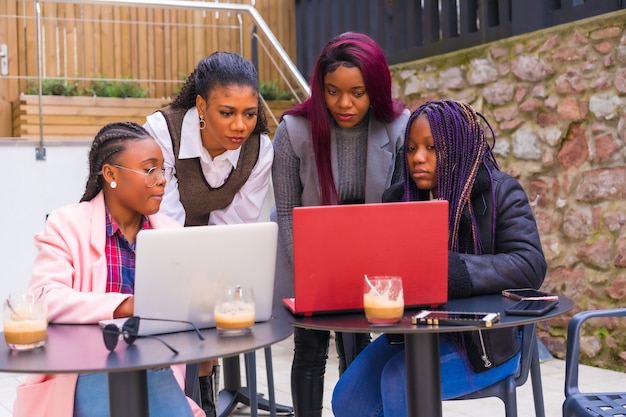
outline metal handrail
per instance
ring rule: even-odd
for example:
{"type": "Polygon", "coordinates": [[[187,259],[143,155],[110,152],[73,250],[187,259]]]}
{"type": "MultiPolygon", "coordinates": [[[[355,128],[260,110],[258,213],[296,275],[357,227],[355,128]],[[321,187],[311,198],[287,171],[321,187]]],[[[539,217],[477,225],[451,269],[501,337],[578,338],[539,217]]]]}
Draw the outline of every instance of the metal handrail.
{"type": "MultiPolygon", "coordinates": [[[[197,2],[185,0],[81,0],[82,4],[106,5],[121,6],[152,6],[156,6],[164,8],[179,8],[205,10],[222,11],[241,12],[249,14],[259,28],[268,39],[277,52],[281,59],[297,82],[300,88],[309,96],[310,92],[309,85],[301,74],[267,24],[255,7],[245,4],[237,4],[210,2],[197,2]]],[[[34,0],[38,3],[42,2],[51,3],[76,3],[76,0],[34,0]]]]}
{"type": "MultiPolygon", "coordinates": [[[[117,6],[127,6],[134,7],[141,6],[152,7],[156,6],[164,8],[177,8],[222,11],[241,12],[249,14],[259,28],[268,39],[277,52],[281,59],[297,82],[300,88],[308,95],[310,94],[309,85],[301,74],[267,24],[255,7],[245,4],[237,4],[210,2],[199,2],[184,0],[81,0],[81,4],[87,4],[117,6]]],[[[34,0],[38,3],[76,3],[76,0],[34,0]]]]}
{"type": "MultiPolygon", "coordinates": [[[[296,82],[300,90],[308,96],[310,93],[310,88],[307,82],[271,30],[263,18],[254,6],[245,4],[218,3],[216,2],[200,2],[185,0],[81,0],[80,4],[118,6],[141,7],[151,7],[200,10],[207,11],[219,11],[241,13],[245,13],[250,16],[260,31],[266,36],[270,43],[275,49],[280,59],[285,65],[287,71],[293,78],[296,82]]],[[[35,0],[35,12],[38,23],[40,18],[40,3],[77,3],[77,0],[35,0]]],[[[41,74],[40,67],[41,41],[38,36],[37,43],[37,60],[40,102],[41,104],[41,74]]],[[[37,151],[37,159],[45,159],[45,153],[43,137],[43,129],[40,127],[40,147],[37,151]]]]}

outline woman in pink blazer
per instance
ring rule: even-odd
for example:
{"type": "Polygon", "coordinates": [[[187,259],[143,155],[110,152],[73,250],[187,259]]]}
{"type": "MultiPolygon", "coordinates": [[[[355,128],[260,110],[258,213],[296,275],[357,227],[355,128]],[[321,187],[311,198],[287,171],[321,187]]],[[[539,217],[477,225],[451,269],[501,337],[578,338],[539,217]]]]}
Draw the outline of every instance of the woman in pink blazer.
{"type": "MultiPolygon", "coordinates": [[[[133,312],[134,264],[134,248],[136,236],[141,229],[181,226],[173,220],[158,213],[168,173],[163,167],[163,157],[159,146],[142,127],[134,123],[121,122],[107,124],[96,135],[89,154],[89,177],[80,203],[53,211],[48,217],[44,231],[34,238],[39,252],[34,264],[29,291],[45,291],[48,303],[49,321],[55,323],[96,324],[99,320],[131,316],[133,312]]],[[[17,389],[17,397],[14,407],[14,417],[97,417],[109,415],[105,373],[93,374],[45,375],[29,376],[17,389]]],[[[184,394],[185,364],[148,372],[149,386],[167,387],[157,395],[149,395],[151,415],[166,416],[206,416],[201,408],[184,394]]]]}

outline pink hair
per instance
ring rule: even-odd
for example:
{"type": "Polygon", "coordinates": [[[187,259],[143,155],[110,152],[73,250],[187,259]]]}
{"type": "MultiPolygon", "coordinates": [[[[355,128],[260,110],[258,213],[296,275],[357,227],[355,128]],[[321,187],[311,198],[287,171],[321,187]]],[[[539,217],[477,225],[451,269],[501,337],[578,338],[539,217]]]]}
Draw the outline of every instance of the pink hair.
{"type": "Polygon", "coordinates": [[[327,111],[324,96],[324,77],[341,65],[360,68],[371,105],[370,115],[379,121],[387,123],[392,121],[399,116],[405,107],[404,103],[393,99],[391,93],[391,77],[385,55],[379,45],[369,36],[361,33],[351,32],[346,32],[337,36],[327,43],[320,53],[317,59],[311,75],[311,96],[303,102],[284,112],[283,116],[288,115],[307,117],[310,128],[318,173],[318,177],[321,201],[322,205],[338,204],[338,194],[332,173],[330,141],[331,137],[331,118],[327,111]]]}

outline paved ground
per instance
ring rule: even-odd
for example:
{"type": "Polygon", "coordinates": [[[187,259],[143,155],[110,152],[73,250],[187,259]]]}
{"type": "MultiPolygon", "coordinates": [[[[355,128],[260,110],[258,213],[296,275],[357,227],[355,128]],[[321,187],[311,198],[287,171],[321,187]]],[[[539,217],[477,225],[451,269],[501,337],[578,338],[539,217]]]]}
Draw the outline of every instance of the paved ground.
{"type": "MultiPolygon", "coordinates": [[[[562,415],[561,409],[564,396],[565,361],[556,359],[550,358],[542,362],[541,367],[545,406],[547,417],[554,417],[562,415]]],[[[291,404],[289,383],[290,379],[290,368],[292,357],[293,342],[290,338],[272,347],[275,384],[278,403],[291,404]]],[[[445,401],[443,405],[444,417],[465,417],[504,416],[504,405],[498,398],[487,399],[458,401],[445,401]]],[[[587,366],[582,366],[580,370],[581,389],[599,391],[626,391],[626,374],[587,366]]],[[[325,385],[324,410],[323,417],[333,417],[330,404],[332,389],[338,378],[336,358],[332,355],[335,351],[331,345],[326,375],[325,385]]],[[[518,389],[518,417],[535,417],[530,381],[523,386],[518,389]]],[[[265,366],[262,351],[257,353],[257,359],[259,384],[264,384],[265,366]]],[[[249,415],[249,410],[243,406],[235,415],[249,415]]]]}
{"type": "MultiPolygon", "coordinates": [[[[546,409],[546,416],[551,417],[560,416],[563,399],[564,375],[564,360],[549,359],[542,362],[541,368],[546,409]]],[[[277,402],[291,405],[290,388],[290,371],[293,349],[292,337],[272,347],[274,374],[277,402]]],[[[443,407],[445,417],[467,417],[504,416],[504,407],[499,399],[484,399],[465,401],[445,401],[443,407]]],[[[580,372],[581,388],[598,391],[626,391],[626,374],[586,366],[582,366],[580,372]]],[[[7,374],[0,374],[0,417],[11,417],[16,385],[23,379],[23,375],[7,374]]],[[[338,377],[334,346],[331,345],[325,384],[324,417],[333,417],[330,402],[333,387],[338,377]]],[[[518,417],[534,417],[534,412],[531,387],[529,383],[518,389],[518,417]]],[[[257,373],[259,381],[259,392],[267,393],[265,375],[265,364],[263,350],[257,352],[257,373]]],[[[233,412],[232,416],[242,416],[249,415],[249,408],[241,406],[233,412]]],[[[260,416],[269,414],[261,411],[260,416]]]]}

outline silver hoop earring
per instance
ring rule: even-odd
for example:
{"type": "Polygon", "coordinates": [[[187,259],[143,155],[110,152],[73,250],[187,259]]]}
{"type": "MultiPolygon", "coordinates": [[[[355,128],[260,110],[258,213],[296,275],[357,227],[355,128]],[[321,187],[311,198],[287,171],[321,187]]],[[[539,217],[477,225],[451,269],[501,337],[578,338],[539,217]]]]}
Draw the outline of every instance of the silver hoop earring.
{"type": "Polygon", "coordinates": [[[206,127],[206,123],[203,115],[200,115],[199,125],[200,129],[201,130],[202,130],[206,127]]]}
{"type": "Polygon", "coordinates": [[[110,187],[113,189],[117,188],[117,184],[116,181],[112,181],[110,184],[110,187]]]}

